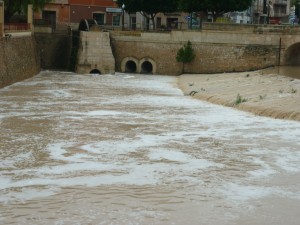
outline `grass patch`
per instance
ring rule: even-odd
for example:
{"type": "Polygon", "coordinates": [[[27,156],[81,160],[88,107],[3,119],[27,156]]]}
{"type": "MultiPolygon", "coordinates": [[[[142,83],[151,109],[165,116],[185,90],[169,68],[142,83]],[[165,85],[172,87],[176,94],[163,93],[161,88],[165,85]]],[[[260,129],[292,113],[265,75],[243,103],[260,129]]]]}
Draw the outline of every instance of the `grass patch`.
{"type": "Polygon", "coordinates": [[[266,98],[266,95],[259,95],[259,100],[262,100],[266,98]]]}
{"type": "Polygon", "coordinates": [[[236,105],[238,105],[244,102],[247,102],[247,99],[244,98],[239,94],[238,93],[236,99],[234,103],[236,105]]]}

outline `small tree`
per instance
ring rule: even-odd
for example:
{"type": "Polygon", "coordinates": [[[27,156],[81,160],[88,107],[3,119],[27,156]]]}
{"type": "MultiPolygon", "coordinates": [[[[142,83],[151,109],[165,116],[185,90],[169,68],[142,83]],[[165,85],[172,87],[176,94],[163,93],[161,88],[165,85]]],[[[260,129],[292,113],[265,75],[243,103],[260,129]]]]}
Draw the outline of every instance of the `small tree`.
{"type": "Polygon", "coordinates": [[[192,47],[192,45],[190,41],[188,41],[183,47],[178,50],[176,57],[177,62],[182,62],[182,73],[186,72],[185,71],[184,67],[185,65],[185,63],[189,63],[193,61],[195,57],[195,53],[192,47]]]}
{"type": "Polygon", "coordinates": [[[28,4],[32,4],[33,8],[34,11],[38,11],[38,10],[43,8],[45,4],[46,4],[52,1],[53,0],[4,0],[5,12],[5,22],[9,22],[10,18],[16,13],[25,15],[27,14],[27,10],[28,4]]]}
{"type": "Polygon", "coordinates": [[[177,0],[117,0],[117,4],[121,7],[124,3],[126,12],[130,13],[134,13],[138,12],[142,15],[143,15],[147,22],[151,20],[153,25],[153,29],[156,29],[155,18],[158,13],[163,13],[176,12],[178,8],[177,5],[177,0]]]}

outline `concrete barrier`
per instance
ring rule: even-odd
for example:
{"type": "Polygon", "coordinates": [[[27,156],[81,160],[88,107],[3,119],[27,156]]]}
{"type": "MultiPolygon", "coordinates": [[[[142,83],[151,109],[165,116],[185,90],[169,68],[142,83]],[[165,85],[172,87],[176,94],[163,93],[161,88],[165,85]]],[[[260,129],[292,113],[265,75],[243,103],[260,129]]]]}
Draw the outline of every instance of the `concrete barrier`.
{"type": "Polygon", "coordinates": [[[3,37],[4,35],[4,2],[2,1],[0,1],[0,37],[3,37]]]}
{"type": "Polygon", "coordinates": [[[111,74],[115,73],[115,60],[112,51],[110,43],[110,36],[109,32],[86,32],[80,31],[80,46],[78,51],[76,72],[83,74],[90,73],[97,70],[102,74],[111,74]]]}
{"type": "Polygon", "coordinates": [[[22,36],[24,37],[19,37],[1,38],[0,41],[0,88],[6,86],[33,76],[39,73],[40,69],[40,61],[37,53],[35,41],[33,36],[22,36]]]}

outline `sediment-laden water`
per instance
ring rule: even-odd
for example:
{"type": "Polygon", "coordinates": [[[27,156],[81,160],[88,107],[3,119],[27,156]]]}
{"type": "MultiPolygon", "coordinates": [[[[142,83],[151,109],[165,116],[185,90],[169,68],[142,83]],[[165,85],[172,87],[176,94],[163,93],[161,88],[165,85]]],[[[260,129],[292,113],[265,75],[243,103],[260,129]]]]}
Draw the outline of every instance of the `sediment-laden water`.
{"type": "Polygon", "coordinates": [[[176,85],[176,78],[167,76],[149,76],[122,74],[99,76],[46,71],[31,79],[0,89],[0,224],[201,224],[205,225],[244,224],[299,224],[300,192],[300,123],[261,117],[196,100],[183,95],[176,85]]]}
{"type": "Polygon", "coordinates": [[[298,66],[278,66],[274,67],[271,67],[261,71],[264,73],[269,74],[267,73],[279,74],[281,75],[295,78],[300,79],[300,67],[298,66]]]}

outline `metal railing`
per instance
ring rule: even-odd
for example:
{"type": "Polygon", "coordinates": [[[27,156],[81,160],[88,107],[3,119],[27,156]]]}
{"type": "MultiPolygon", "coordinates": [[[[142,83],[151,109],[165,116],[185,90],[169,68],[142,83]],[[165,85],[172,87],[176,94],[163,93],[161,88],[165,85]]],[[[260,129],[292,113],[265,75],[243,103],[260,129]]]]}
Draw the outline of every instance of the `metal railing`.
{"type": "Polygon", "coordinates": [[[282,17],[289,16],[285,13],[281,12],[274,12],[274,17],[282,17]]]}
{"type": "Polygon", "coordinates": [[[31,27],[29,23],[5,23],[4,26],[4,31],[26,31],[30,30],[31,27]]]}
{"type": "Polygon", "coordinates": [[[51,21],[50,20],[42,19],[34,19],[34,25],[37,26],[43,26],[52,27],[53,25],[51,21]]]}
{"type": "Polygon", "coordinates": [[[287,0],[275,0],[274,3],[276,5],[287,5],[287,0]]]}

